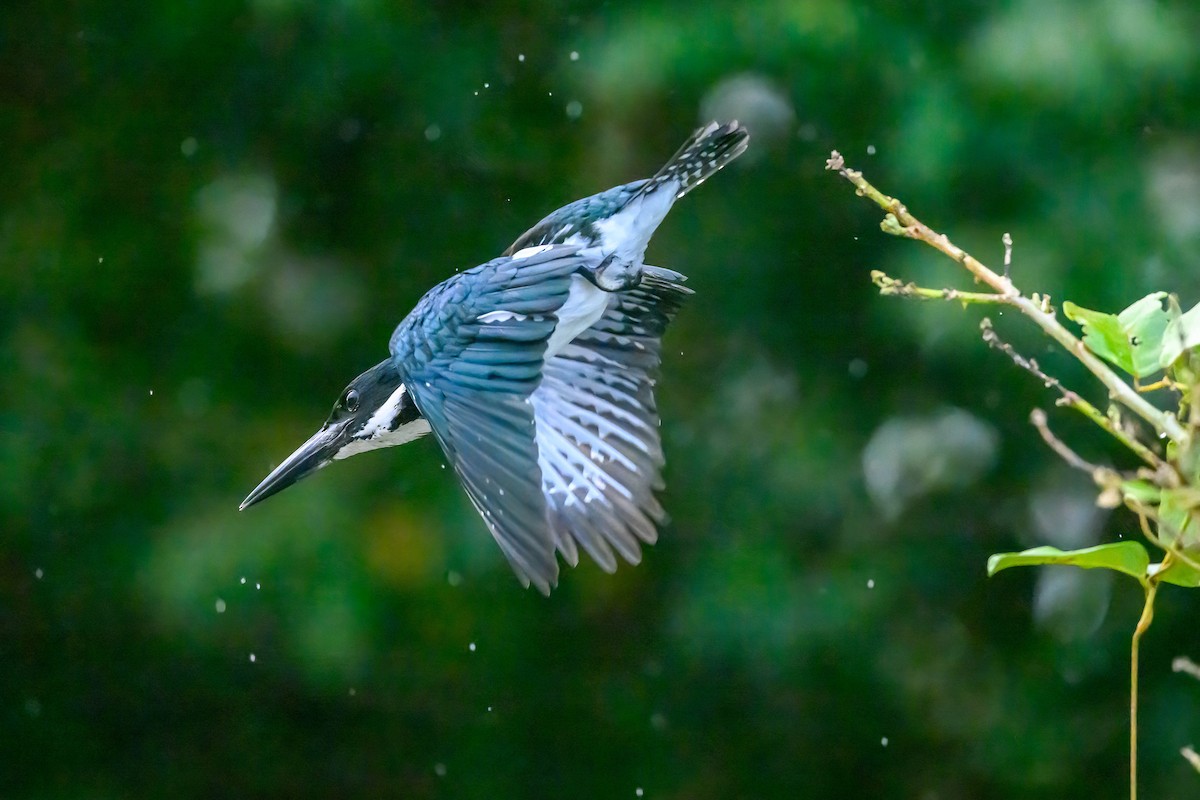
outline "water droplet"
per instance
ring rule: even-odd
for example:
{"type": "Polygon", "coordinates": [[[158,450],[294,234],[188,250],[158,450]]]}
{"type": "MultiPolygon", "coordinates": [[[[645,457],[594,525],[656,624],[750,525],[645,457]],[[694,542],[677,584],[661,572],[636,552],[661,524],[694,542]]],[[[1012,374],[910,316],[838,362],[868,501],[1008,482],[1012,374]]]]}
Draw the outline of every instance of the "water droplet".
{"type": "Polygon", "coordinates": [[[885,736],[881,738],[881,745],[886,748],[888,746],[889,742],[889,738],[885,736]]]}
{"type": "Polygon", "coordinates": [[[153,388],[149,390],[149,395],[152,396],[153,396],[154,392],[153,388]]]}
{"type": "Polygon", "coordinates": [[[256,656],[254,653],[250,653],[249,656],[249,661],[253,663],[256,662],[256,656]]]}
{"type": "Polygon", "coordinates": [[[522,53],[518,55],[518,61],[520,62],[524,62],[525,60],[525,55],[522,53]]]}
{"type": "Polygon", "coordinates": [[[424,136],[427,141],[433,142],[439,139],[442,133],[440,126],[435,123],[428,125],[424,132],[424,136]]]}
{"type": "Polygon", "coordinates": [[[256,585],[255,583],[256,590],[261,590],[261,583],[256,582],[256,585]]]}
{"type": "Polygon", "coordinates": [[[356,696],[357,691],[355,687],[350,687],[348,693],[350,697],[356,696]]]}
{"type": "Polygon", "coordinates": [[[35,569],[34,573],[36,580],[41,580],[44,576],[44,571],[40,567],[35,569]]]}
{"type": "Polygon", "coordinates": [[[571,61],[578,61],[580,57],[578,51],[571,51],[570,56],[569,55],[571,61]]]}
{"type": "Polygon", "coordinates": [[[194,137],[188,137],[181,141],[180,148],[181,154],[185,157],[190,158],[197,152],[198,146],[198,140],[194,137]]]}
{"type": "Polygon", "coordinates": [[[642,797],[644,793],[642,788],[641,787],[637,787],[635,791],[635,795],[638,797],[642,797]]]}
{"type": "Polygon", "coordinates": [[[215,602],[215,607],[216,613],[221,614],[226,611],[226,602],[221,598],[217,598],[215,602]]]}
{"type": "Polygon", "coordinates": [[[447,769],[445,764],[439,762],[434,765],[434,770],[435,774],[439,777],[444,777],[447,773],[447,769]]]}
{"type": "Polygon", "coordinates": [[[567,104],[565,109],[567,117],[570,119],[578,119],[582,113],[582,104],[577,100],[572,100],[567,104]]]}
{"type": "Polygon", "coordinates": [[[240,579],[240,583],[244,585],[246,583],[246,579],[243,575],[240,579]]]}
{"type": "Polygon", "coordinates": [[[458,587],[462,582],[462,576],[455,571],[452,570],[448,572],[447,579],[448,584],[452,587],[458,587]]]}
{"type": "Polygon", "coordinates": [[[876,154],[876,147],[872,144],[868,145],[866,150],[868,155],[872,155],[872,156],[876,154]]]}
{"type": "Polygon", "coordinates": [[[470,642],[472,643],[469,643],[469,651],[471,652],[475,652],[476,650],[476,645],[474,642],[470,642]]]}
{"type": "Polygon", "coordinates": [[[872,579],[868,579],[867,584],[867,588],[872,590],[875,586],[875,581],[872,579]]]}

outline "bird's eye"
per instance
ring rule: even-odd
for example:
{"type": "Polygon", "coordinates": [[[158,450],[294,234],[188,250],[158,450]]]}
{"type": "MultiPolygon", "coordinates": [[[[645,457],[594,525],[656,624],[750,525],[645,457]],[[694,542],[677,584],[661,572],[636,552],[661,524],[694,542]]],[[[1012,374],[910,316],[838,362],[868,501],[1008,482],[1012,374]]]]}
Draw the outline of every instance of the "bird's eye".
{"type": "Polygon", "coordinates": [[[354,389],[348,389],[343,399],[343,405],[349,412],[353,413],[357,411],[359,407],[359,392],[354,389]]]}

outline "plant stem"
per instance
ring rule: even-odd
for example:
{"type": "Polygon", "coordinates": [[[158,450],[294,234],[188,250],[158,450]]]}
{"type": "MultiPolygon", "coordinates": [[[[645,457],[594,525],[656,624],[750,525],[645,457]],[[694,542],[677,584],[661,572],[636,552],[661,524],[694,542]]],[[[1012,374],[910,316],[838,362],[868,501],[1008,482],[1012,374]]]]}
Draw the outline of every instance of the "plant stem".
{"type": "Polygon", "coordinates": [[[881,226],[885,232],[922,241],[959,263],[976,278],[996,291],[998,301],[1014,306],[1075,357],[1105,385],[1111,397],[1127,407],[1153,427],[1158,434],[1169,437],[1181,446],[1186,443],[1187,434],[1174,415],[1157,408],[1143,398],[1058,321],[1053,311],[1043,299],[1039,301],[1023,296],[1009,278],[995,272],[951,242],[946,235],[937,233],[913,216],[900,201],[881,192],[866,180],[860,172],[846,167],[844,159],[837,151],[832,151],[826,169],[835,170],[855,186],[858,194],[866,197],[888,213],[881,226]]]}
{"type": "Polygon", "coordinates": [[[1123,445],[1136,454],[1149,465],[1157,468],[1162,466],[1166,463],[1144,444],[1130,436],[1122,430],[1108,417],[1100,412],[1095,406],[1072,391],[1060,400],[1059,404],[1071,407],[1089,419],[1119,441],[1123,445]]]}
{"type": "MultiPolygon", "coordinates": [[[[1046,387],[1055,389],[1062,395],[1056,404],[1073,408],[1115,438],[1151,466],[1157,469],[1166,466],[1165,462],[1143,444],[1118,427],[1110,417],[1103,414],[1093,405],[1075,392],[1067,388],[1057,379],[1044,372],[1034,359],[1024,357],[996,334],[989,318],[985,317],[980,324],[982,338],[988,345],[1005,353],[1015,364],[1041,380],[1046,387]]],[[[888,294],[875,276],[883,274],[876,271],[871,274],[882,293],[888,294]]],[[[988,297],[1000,297],[988,293],[988,297]]]]}
{"type": "Polygon", "coordinates": [[[991,292],[967,292],[951,288],[937,289],[927,288],[893,278],[878,270],[872,270],[871,275],[872,282],[879,288],[881,296],[901,296],[924,300],[944,300],[961,302],[964,306],[973,303],[1007,304],[1006,298],[991,292]]]}
{"type": "Polygon", "coordinates": [[[1137,729],[1139,644],[1142,636],[1151,624],[1153,617],[1153,607],[1158,585],[1157,581],[1152,579],[1144,582],[1145,600],[1143,610],[1131,639],[1130,738],[1130,800],[1136,800],[1137,794],[1137,729]]]}

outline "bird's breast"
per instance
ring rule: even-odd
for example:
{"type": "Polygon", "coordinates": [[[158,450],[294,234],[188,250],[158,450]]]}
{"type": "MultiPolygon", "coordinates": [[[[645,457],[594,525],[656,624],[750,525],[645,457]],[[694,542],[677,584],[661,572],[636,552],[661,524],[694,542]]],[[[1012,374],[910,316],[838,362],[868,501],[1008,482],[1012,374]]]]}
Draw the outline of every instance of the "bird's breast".
{"type": "Polygon", "coordinates": [[[558,323],[547,343],[545,359],[550,359],[556,355],[577,336],[597,322],[605,313],[612,295],[600,289],[580,275],[572,275],[567,299],[556,313],[558,323]]]}

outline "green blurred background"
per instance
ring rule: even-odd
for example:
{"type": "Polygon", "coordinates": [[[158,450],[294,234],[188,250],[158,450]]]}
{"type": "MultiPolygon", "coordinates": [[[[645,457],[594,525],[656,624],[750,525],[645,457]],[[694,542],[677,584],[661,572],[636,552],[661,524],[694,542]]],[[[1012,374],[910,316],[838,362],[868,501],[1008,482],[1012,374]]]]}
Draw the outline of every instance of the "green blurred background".
{"type": "MultiPolygon", "coordinates": [[[[1021,0],[1012,3],[694,2],[607,3],[254,0],[41,3],[7,0],[0,28],[0,798],[246,797],[1117,798],[1125,792],[1128,637],[1141,602],[1135,585],[1088,572],[1025,571],[984,578],[987,554],[1045,542],[1069,547],[1137,533],[1129,515],[1098,512],[1088,480],[1058,464],[1026,422],[1054,396],[978,340],[978,311],[878,298],[867,277],[871,267],[936,286],[965,284],[949,260],[878,232],[879,213],[823,168],[830,148],[989,263],[1001,261],[1001,233],[1012,231],[1018,285],[1112,311],[1157,288],[1200,299],[1200,12],[1190,0],[1021,0]],[[319,426],[346,381],[384,357],[391,329],[434,282],[492,257],[547,211],[583,195],[650,174],[702,120],[739,117],[754,134],[750,152],[677,207],[652,243],[647,260],[688,273],[696,294],[668,335],[660,394],[671,522],[639,568],[566,570],[552,598],[522,590],[430,440],[341,463],[245,514],[236,505],[267,471],[319,426]]],[[[1200,684],[1169,669],[1172,656],[1200,656],[1194,596],[1168,586],[1143,653],[1143,788],[1150,797],[1200,797],[1200,782],[1177,752],[1200,739],[1200,684]]],[[[1016,319],[996,318],[1000,335],[1100,403],[1083,375],[1016,319]]],[[[1052,425],[1087,457],[1131,466],[1082,422],[1052,410],[1052,425]]]]}

